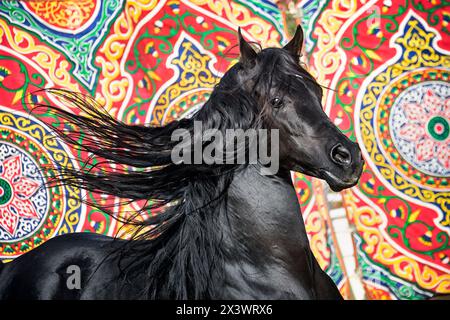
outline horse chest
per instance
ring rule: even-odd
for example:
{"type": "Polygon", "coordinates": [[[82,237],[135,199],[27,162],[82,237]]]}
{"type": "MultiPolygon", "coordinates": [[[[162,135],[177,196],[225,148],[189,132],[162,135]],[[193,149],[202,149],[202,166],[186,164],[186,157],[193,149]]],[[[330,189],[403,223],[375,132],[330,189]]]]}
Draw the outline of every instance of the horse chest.
{"type": "Polygon", "coordinates": [[[263,266],[249,263],[239,264],[226,264],[225,269],[226,275],[226,279],[221,298],[228,299],[237,299],[241,300],[256,299],[313,299],[313,294],[311,287],[311,283],[306,284],[305,281],[289,271],[285,266],[275,263],[267,263],[263,266]]]}
{"type": "Polygon", "coordinates": [[[309,251],[309,245],[296,194],[289,180],[284,178],[264,177],[258,174],[255,170],[250,169],[235,178],[229,192],[229,206],[227,211],[229,224],[228,237],[226,243],[229,260],[226,259],[224,269],[225,273],[224,298],[241,299],[306,299],[314,297],[311,265],[309,251]]]}

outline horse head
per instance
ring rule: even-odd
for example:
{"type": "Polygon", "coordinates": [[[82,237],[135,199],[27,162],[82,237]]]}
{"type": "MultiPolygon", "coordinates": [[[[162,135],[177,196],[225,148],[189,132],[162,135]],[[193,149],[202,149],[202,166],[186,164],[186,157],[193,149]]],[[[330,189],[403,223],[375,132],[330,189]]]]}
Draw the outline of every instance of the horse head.
{"type": "Polygon", "coordinates": [[[308,175],[326,180],[332,190],[337,191],[354,186],[357,182],[362,172],[364,163],[359,146],[348,138],[336,127],[323,110],[321,101],[323,96],[322,88],[316,81],[309,72],[300,65],[299,58],[303,41],[303,31],[299,25],[292,40],[282,48],[269,48],[256,52],[249,43],[245,41],[239,29],[239,44],[241,57],[239,65],[238,80],[239,86],[253,96],[264,115],[266,126],[279,131],[279,161],[281,166],[287,169],[304,173],[308,175]]]}

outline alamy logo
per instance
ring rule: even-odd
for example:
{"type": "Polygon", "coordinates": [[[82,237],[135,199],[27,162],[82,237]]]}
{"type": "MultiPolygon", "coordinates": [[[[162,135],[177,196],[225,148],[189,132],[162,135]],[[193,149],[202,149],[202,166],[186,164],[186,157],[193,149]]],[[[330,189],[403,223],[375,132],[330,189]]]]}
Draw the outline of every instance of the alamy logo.
{"type": "Polygon", "coordinates": [[[66,285],[69,290],[77,289],[81,289],[81,270],[79,266],[75,265],[71,265],[67,267],[66,272],[69,275],[66,281],[66,285]]]}
{"type": "Polygon", "coordinates": [[[209,165],[216,164],[261,164],[261,174],[266,175],[277,174],[279,167],[279,131],[276,129],[250,129],[246,130],[240,129],[225,129],[225,135],[222,131],[215,129],[209,129],[202,131],[202,121],[194,121],[194,128],[193,132],[186,129],[177,129],[172,133],[171,140],[179,143],[172,149],[171,156],[172,162],[176,164],[205,164],[209,165]]]}

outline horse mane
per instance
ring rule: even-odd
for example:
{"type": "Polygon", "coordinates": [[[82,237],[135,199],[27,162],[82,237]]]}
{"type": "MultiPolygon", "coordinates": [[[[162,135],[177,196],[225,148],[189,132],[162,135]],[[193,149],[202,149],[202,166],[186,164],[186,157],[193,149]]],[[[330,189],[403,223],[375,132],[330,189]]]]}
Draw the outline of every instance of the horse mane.
{"type": "Polygon", "coordinates": [[[195,299],[214,296],[213,287],[208,284],[222,276],[221,268],[223,255],[220,244],[221,236],[217,216],[226,206],[226,193],[235,172],[246,165],[195,164],[173,163],[171,159],[171,150],[179,142],[170,140],[172,133],[178,129],[185,129],[192,133],[194,121],[201,121],[203,130],[218,129],[225,135],[225,129],[235,128],[244,130],[261,127],[261,115],[255,100],[237,85],[236,75],[241,65],[237,64],[228,71],[214,89],[208,101],[192,118],[177,120],[160,127],[126,124],[112,117],[103,106],[89,96],[63,89],[42,89],[81,112],[78,116],[55,106],[36,103],[35,108],[45,108],[46,112],[59,117],[63,125],[52,128],[57,136],[76,149],[85,151],[91,155],[81,169],[60,168],[60,174],[49,182],[49,186],[68,185],[81,188],[96,193],[104,193],[122,198],[126,204],[136,201],[146,201],[141,209],[134,212],[127,218],[121,218],[114,214],[114,206],[102,206],[87,199],[80,200],[99,209],[128,226],[135,226],[130,239],[121,251],[122,256],[133,255],[134,259],[122,269],[127,274],[132,274],[132,270],[146,266],[146,284],[142,294],[146,298],[195,299]],[[105,160],[92,163],[93,156],[105,160]],[[147,215],[142,220],[143,212],[159,212],[147,215]],[[114,166],[104,166],[105,162],[114,166]]]}
{"type": "MultiPolygon", "coordinates": [[[[145,283],[142,294],[144,298],[194,299],[214,297],[214,287],[210,283],[219,283],[223,276],[223,260],[228,253],[223,250],[221,244],[223,236],[217,215],[226,213],[227,190],[237,170],[244,168],[246,164],[196,164],[172,163],[171,151],[178,142],[170,139],[176,129],[185,129],[192,133],[195,121],[201,121],[203,130],[217,129],[225,136],[226,129],[259,129],[267,119],[267,110],[261,109],[258,99],[246,92],[238,82],[239,71],[244,67],[238,62],[228,70],[214,89],[209,99],[201,109],[189,119],[176,120],[163,126],[156,127],[126,124],[112,117],[99,103],[89,96],[62,89],[43,89],[82,112],[77,116],[57,107],[45,104],[35,104],[63,120],[65,126],[54,128],[56,135],[75,148],[105,160],[92,164],[89,158],[81,169],[61,168],[61,174],[50,181],[51,185],[60,184],[69,185],[97,193],[104,193],[126,199],[126,203],[145,201],[144,205],[125,219],[115,216],[113,207],[103,206],[85,199],[82,201],[103,211],[127,225],[136,227],[121,252],[122,260],[128,262],[123,268],[125,280],[135,270],[146,270],[145,283]],[[143,212],[159,211],[142,219],[143,212]],[[101,166],[106,162],[115,165],[115,169],[101,166]]],[[[271,90],[276,65],[286,65],[281,74],[289,75],[296,64],[294,60],[281,54],[274,60],[272,54],[268,54],[263,62],[271,67],[256,79],[255,86],[263,86],[262,92],[271,90]]]]}

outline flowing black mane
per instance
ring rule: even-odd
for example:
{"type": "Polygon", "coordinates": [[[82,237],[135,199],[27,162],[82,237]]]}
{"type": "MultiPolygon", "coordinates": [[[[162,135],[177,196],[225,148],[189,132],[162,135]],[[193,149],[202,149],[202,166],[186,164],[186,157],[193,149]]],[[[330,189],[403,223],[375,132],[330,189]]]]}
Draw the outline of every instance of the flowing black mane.
{"type": "MultiPolygon", "coordinates": [[[[126,266],[125,271],[134,266],[141,267],[143,263],[152,267],[148,270],[148,298],[155,298],[162,292],[160,286],[168,287],[167,297],[182,299],[210,296],[209,277],[220,277],[221,257],[226,253],[220,252],[221,235],[217,234],[216,215],[225,208],[226,191],[232,180],[234,173],[247,164],[174,164],[171,160],[171,150],[177,142],[170,139],[175,129],[186,129],[192,132],[194,121],[201,121],[203,130],[218,129],[225,135],[226,129],[258,129],[271,119],[269,114],[258,106],[258,101],[239,86],[238,74],[242,67],[238,62],[227,72],[213,91],[208,101],[192,118],[179,120],[160,127],[125,124],[113,118],[93,98],[77,93],[59,89],[46,89],[52,94],[82,111],[83,116],[78,116],[58,108],[47,105],[43,106],[77,129],[73,130],[55,129],[59,136],[76,148],[87,151],[114,164],[124,165],[139,170],[106,172],[100,162],[96,165],[87,165],[83,171],[65,169],[60,178],[51,182],[73,185],[94,192],[105,193],[125,199],[129,202],[137,200],[153,200],[122,222],[136,227],[127,248],[127,255],[131,246],[141,257],[134,260],[131,266],[126,266]],[[145,211],[163,208],[162,212],[141,221],[135,218],[145,211]],[[177,279],[170,278],[171,274],[185,276],[177,279]],[[199,252],[198,248],[206,248],[208,252],[199,252]]],[[[269,65],[268,71],[257,76],[254,86],[260,86],[259,92],[270,90],[272,78],[283,75],[287,78],[291,68],[295,66],[289,57],[274,59],[274,54],[267,54],[261,64],[269,65]],[[280,62],[292,64],[281,67],[280,62]]],[[[114,217],[112,208],[100,207],[100,209],[114,217]]],[[[89,205],[97,205],[86,200],[89,205]]]]}

